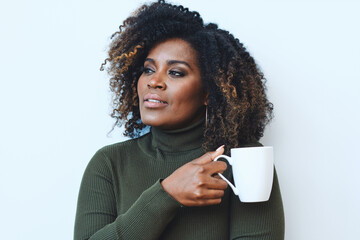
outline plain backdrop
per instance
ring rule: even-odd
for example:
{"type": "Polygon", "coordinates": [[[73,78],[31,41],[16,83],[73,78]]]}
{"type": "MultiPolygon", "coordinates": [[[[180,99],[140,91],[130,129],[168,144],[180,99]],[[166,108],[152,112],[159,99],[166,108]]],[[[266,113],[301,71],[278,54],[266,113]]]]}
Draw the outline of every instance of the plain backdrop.
{"type": "MultiPolygon", "coordinates": [[[[55,240],[72,239],[77,197],[82,175],[89,160],[98,149],[105,145],[124,140],[121,129],[117,129],[107,136],[114,122],[110,117],[110,97],[107,74],[98,70],[105,57],[111,34],[115,32],[124,19],[145,1],[103,0],[64,0],[60,1],[38,0],[1,1],[0,12],[1,41],[0,48],[0,217],[1,239],[50,239],[55,240]]],[[[261,142],[275,147],[275,162],[278,172],[286,215],[286,240],[312,240],[359,239],[360,197],[359,129],[360,117],[360,60],[359,1],[241,1],[177,0],[182,4],[200,13],[206,22],[217,22],[219,26],[232,32],[247,48],[257,61],[267,78],[268,95],[275,107],[275,118],[268,127],[261,142]]]]}

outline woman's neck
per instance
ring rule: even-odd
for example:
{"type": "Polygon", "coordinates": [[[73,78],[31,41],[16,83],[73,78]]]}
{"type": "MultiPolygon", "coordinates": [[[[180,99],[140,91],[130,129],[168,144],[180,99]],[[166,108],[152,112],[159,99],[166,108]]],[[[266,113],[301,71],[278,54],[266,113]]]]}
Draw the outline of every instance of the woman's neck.
{"type": "Polygon", "coordinates": [[[152,138],[152,145],[154,148],[158,148],[163,151],[170,152],[176,152],[185,151],[193,149],[200,148],[203,142],[203,136],[205,125],[205,119],[202,119],[194,123],[189,126],[179,129],[171,130],[164,130],[159,128],[153,127],[151,128],[152,138]]]}

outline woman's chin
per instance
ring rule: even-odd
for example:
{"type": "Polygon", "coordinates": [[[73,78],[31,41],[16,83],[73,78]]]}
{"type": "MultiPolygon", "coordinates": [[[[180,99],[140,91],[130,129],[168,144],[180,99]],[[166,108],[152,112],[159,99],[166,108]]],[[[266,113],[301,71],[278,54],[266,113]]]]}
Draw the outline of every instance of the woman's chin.
{"type": "Polygon", "coordinates": [[[141,119],[144,124],[148,126],[155,127],[159,127],[161,128],[165,126],[163,125],[167,125],[164,122],[157,118],[142,117],[141,119]]]}

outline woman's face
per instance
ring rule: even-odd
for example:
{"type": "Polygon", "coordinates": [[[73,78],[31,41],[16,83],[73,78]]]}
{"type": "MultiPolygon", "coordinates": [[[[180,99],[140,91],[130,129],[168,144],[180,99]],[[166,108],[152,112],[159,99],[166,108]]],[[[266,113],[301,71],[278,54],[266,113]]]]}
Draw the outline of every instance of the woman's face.
{"type": "Polygon", "coordinates": [[[206,99],[201,80],[200,71],[197,60],[197,52],[185,40],[174,38],[159,43],[152,48],[144,62],[144,71],[140,77],[137,86],[139,101],[139,105],[142,122],[147,125],[164,129],[174,129],[187,126],[201,119],[204,114],[204,106],[206,99]]]}

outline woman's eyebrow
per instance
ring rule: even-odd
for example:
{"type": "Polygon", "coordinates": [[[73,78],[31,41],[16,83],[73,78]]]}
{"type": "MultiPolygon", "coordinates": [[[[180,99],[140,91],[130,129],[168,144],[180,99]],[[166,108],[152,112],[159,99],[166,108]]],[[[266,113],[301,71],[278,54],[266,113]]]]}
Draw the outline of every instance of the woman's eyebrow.
{"type": "Polygon", "coordinates": [[[178,63],[183,64],[187,66],[191,69],[193,69],[191,67],[187,62],[178,60],[168,60],[167,63],[169,65],[177,64],[178,63]]]}
{"type": "Polygon", "coordinates": [[[155,64],[155,60],[154,60],[151,58],[147,58],[143,61],[145,62],[148,61],[154,64],[155,64]]]}
{"type": "MultiPolygon", "coordinates": [[[[168,66],[175,64],[179,64],[177,63],[183,64],[190,68],[191,69],[192,69],[190,65],[187,62],[178,60],[169,60],[167,61],[167,65],[170,65],[168,66]]],[[[148,61],[154,64],[155,64],[155,60],[151,58],[146,58],[144,61],[144,62],[148,61]]]]}

